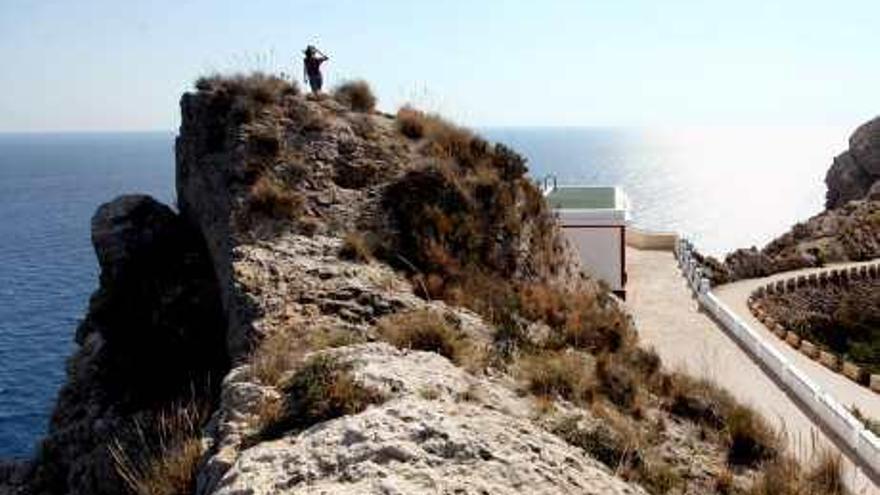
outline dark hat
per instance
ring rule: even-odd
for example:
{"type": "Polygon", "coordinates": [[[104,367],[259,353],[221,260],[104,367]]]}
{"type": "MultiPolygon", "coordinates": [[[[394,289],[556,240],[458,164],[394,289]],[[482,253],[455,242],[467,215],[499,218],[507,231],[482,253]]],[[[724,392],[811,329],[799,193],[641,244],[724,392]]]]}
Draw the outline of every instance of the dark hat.
{"type": "Polygon", "coordinates": [[[302,52],[307,55],[315,53],[317,51],[316,47],[312,45],[308,45],[304,51],[302,52]]]}

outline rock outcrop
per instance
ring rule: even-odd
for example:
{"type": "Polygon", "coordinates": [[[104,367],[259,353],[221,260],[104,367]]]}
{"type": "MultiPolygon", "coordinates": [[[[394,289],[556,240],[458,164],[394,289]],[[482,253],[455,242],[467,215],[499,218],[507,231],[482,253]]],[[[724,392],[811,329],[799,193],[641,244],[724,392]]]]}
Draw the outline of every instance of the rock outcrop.
{"type": "Polygon", "coordinates": [[[826,199],[826,208],[833,209],[845,205],[848,201],[864,199],[874,184],[880,181],[880,117],[864,124],[857,129],[850,138],[850,149],[836,158],[826,177],[826,184],[828,188],[826,199]]]}
{"type": "Polygon", "coordinates": [[[773,240],[762,249],[754,247],[736,250],[726,256],[723,263],[708,256],[702,261],[715,285],[741,279],[767,276],[776,273],[821,265],[830,262],[867,260],[880,256],[880,117],[860,126],[850,138],[850,149],[836,157],[826,176],[826,210],[792,227],[790,231],[773,240]]]}
{"type": "Polygon", "coordinates": [[[224,343],[225,331],[214,275],[198,236],[173,210],[144,195],[122,196],[100,207],[92,218],[92,239],[101,268],[100,287],[91,297],[89,313],[75,334],[79,348],[68,363],[68,380],[59,394],[46,438],[41,445],[33,483],[36,493],[113,494],[125,492],[107,447],[117,440],[122,446],[132,439],[126,437],[136,422],[148,425],[155,414],[174,402],[210,397],[229,367],[224,343]]]}
{"type": "MultiPolygon", "coordinates": [[[[76,338],[80,347],[70,361],[67,383],[59,395],[49,434],[32,466],[16,464],[0,468],[0,489],[13,484],[18,493],[111,494],[129,492],[133,481],[152,480],[133,491],[158,494],[309,493],[561,493],[634,494],[667,492],[674,487],[689,495],[741,487],[754,477],[756,462],[728,472],[723,417],[707,423],[691,409],[673,414],[674,404],[697,392],[729,409],[736,404],[721,392],[662,371],[657,354],[638,347],[633,321],[610,291],[584,274],[538,189],[527,176],[523,157],[436,117],[405,108],[394,116],[344,104],[353,98],[306,97],[282,78],[261,75],[205,79],[181,99],[182,123],[176,145],[178,213],[145,196],[123,196],[99,208],[92,223],[93,241],[103,274],[76,338]],[[166,411],[183,408],[193,403],[210,416],[205,422],[190,418],[184,441],[163,438],[166,411]],[[128,455],[140,456],[141,464],[125,463],[128,455]]],[[[763,455],[776,447],[756,443],[763,455]]]]}
{"type": "Polygon", "coordinates": [[[258,495],[282,493],[348,494],[479,493],[505,494],[522,493],[577,493],[603,495],[641,494],[645,491],[610,475],[609,468],[582,454],[580,450],[540,427],[529,416],[532,408],[528,400],[517,396],[501,385],[470,375],[435,353],[401,351],[382,343],[344,348],[332,353],[354,362],[357,379],[386,393],[387,401],[360,414],[336,419],[305,431],[296,436],[265,442],[244,451],[220,482],[216,495],[229,495],[246,492],[258,495]]]}

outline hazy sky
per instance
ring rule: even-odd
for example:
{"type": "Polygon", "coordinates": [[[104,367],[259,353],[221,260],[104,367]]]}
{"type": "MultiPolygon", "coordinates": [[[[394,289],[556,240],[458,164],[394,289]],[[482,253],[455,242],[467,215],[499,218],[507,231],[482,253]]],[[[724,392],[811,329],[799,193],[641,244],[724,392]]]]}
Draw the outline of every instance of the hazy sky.
{"type": "Polygon", "coordinates": [[[880,0],[612,0],[402,1],[190,0],[129,2],[122,0],[0,0],[0,131],[41,130],[107,130],[174,129],[178,124],[178,98],[196,76],[214,71],[262,69],[301,75],[301,48],[313,42],[331,56],[326,78],[331,85],[343,78],[360,77],[370,80],[384,109],[391,110],[408,100],[471,125],[722,125],[857,124],[880,113],[880,0]]]}

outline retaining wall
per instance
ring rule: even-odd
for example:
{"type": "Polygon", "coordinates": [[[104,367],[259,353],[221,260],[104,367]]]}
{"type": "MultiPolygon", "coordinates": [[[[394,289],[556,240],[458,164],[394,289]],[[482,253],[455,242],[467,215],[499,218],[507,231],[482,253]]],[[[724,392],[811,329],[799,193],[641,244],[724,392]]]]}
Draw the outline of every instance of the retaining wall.
{"type": "Polygon", "coordinates": [[[626,229],[626,245],[637,249],[650,250],[660,250],[673,251],[678,241],[678,237],[677,233],[671,232],[651,232],[628,226],[626,229]]]}
{"type": "MultiPolygon", "coordinates": [[[[823,288],[831,286],[845,287],[852,283],[863,281],[874,281],[880,279],[880,263],[868,263],[846,268],[832,268],[807,275],[801,275],[769,283],[759,287],[752,292],[748,301],[748,307],[755,317],[783,338],[794,332],[785,332],[785,328],[766,311],[767,307],[764,301],[767,296],[796,293],[806,288],[823,288]]],[[[798,345],[792,345],[810,358],[815,359],[832,371],[842,374],[857,383],[880,393],[880,374],[869,375],[867,371],[858,365],[830,352],[820,350],[811,342],[798,337],[798,345]]]]}
{"type": "Polygon", "coordinates": [[[720,322],[738,342],[773,374],[777,379],[784,386],[802,402],[826,428],[832,431],[852,452],[864,466],[872,471],[874,477],[880,476],[880,440],[827,392],[823,390],[795,366],[771,344],[727,307],[712,293],[709,280],[703,277],[703,271],[692,255],[694,247],[687,239],[680,239],[676,244],[675,252],[682,270],[690,285],[697,295],[700,305],[720,322]]]}

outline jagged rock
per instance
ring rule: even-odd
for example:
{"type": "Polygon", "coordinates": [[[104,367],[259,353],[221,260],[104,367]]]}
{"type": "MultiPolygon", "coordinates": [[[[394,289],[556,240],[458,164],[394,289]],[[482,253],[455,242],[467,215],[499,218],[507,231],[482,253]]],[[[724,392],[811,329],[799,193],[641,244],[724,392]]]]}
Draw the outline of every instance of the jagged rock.
{"type": "Polygon", "coordinates": [[[723,264],[707,257],[708,267],[714,283],[724,283],[740,279],[766,276],[776,273],[821,265],[826,262],[870,259],[880,256],[880,226],[877,214],[880,203],[880,118],[876,118],[858,128],[849,139],[850,149],[837,156],[826,175],[826,210],[793,226],[791,230],[770,242],[762,249],[739,249],[727,255],[723,264]]]}
{"type": "Polygon", "coordinates": [[[135,419],[149,425],[154,414],[175,401],[210,397],[228,366],[224,343],[225,327],[220,309],[216,283],[199,237],[168,207],[145,195],[120,196],[97,209],[92,221],[92,238],[101,268],[100,286],[92,296],[88,313],[77,332],[78,351],[68,362],[68,379],[60,392],[52,415],[48,435],[40,447],[33,484],[37,493],[116,494],[125,491],[107,447],[115,439],[125,446],[127,430],[135,419]]]}
{"type": "Polygon", "coordinates": [[[849,201],[863,198],[872,184],[874,180],[859,164],[851,152],[846,152],[836,157],[826,176],[827,191],[826,198],[826,208],[838,208],[849,201]]]}
{"type": "Polygon", "coordinates": [[[515,397],[508,389],[462,371],[435,353],[400,351],[382,343],[344,348],[332,353],[354,364],[353,374],[362,384],[380,388],[390,399],[357,415],[332,420],[293,436],[247,448],[220,482],[216,494],[229,495],[245,491],[254,494],[315,493],[351,494],[388,493],[537,493],[640,494],[646,492],[617,478],[604,466],[527,419],[530,409],[527,400],[515,397]]]}
{"type": "Polygon", "coordinates": [[[826,175],[826,182],[828,189],[826,196],[826,208],[831,209],[839,207],[852,200],[856,200],[865,198],[872,185],[880,179],[880,117],[859,127],[850,138],[850,149],[837,157],[826,175]]]}
{"type": "Polygon", "coordinates": [[[880,118],[876,118],[859,127],[850,138],[850,150],[864,170],[869,174],[875,177],[880,177],[880,118]]]}
{"type": "Polygon", "coordinates": [[[101,205],[92,217],[91,226],[91,237],[101,270],[102,281],[106,283],[124,283],[125,279],[139,276],[153,267],[144,267],[144,256],[159,258],[149,252],[164,248],[160,245],[172,234],[169,233],[177,227],[177,215],[167,206],[146,195],[123,195],[110,202],[101,205]]]}

